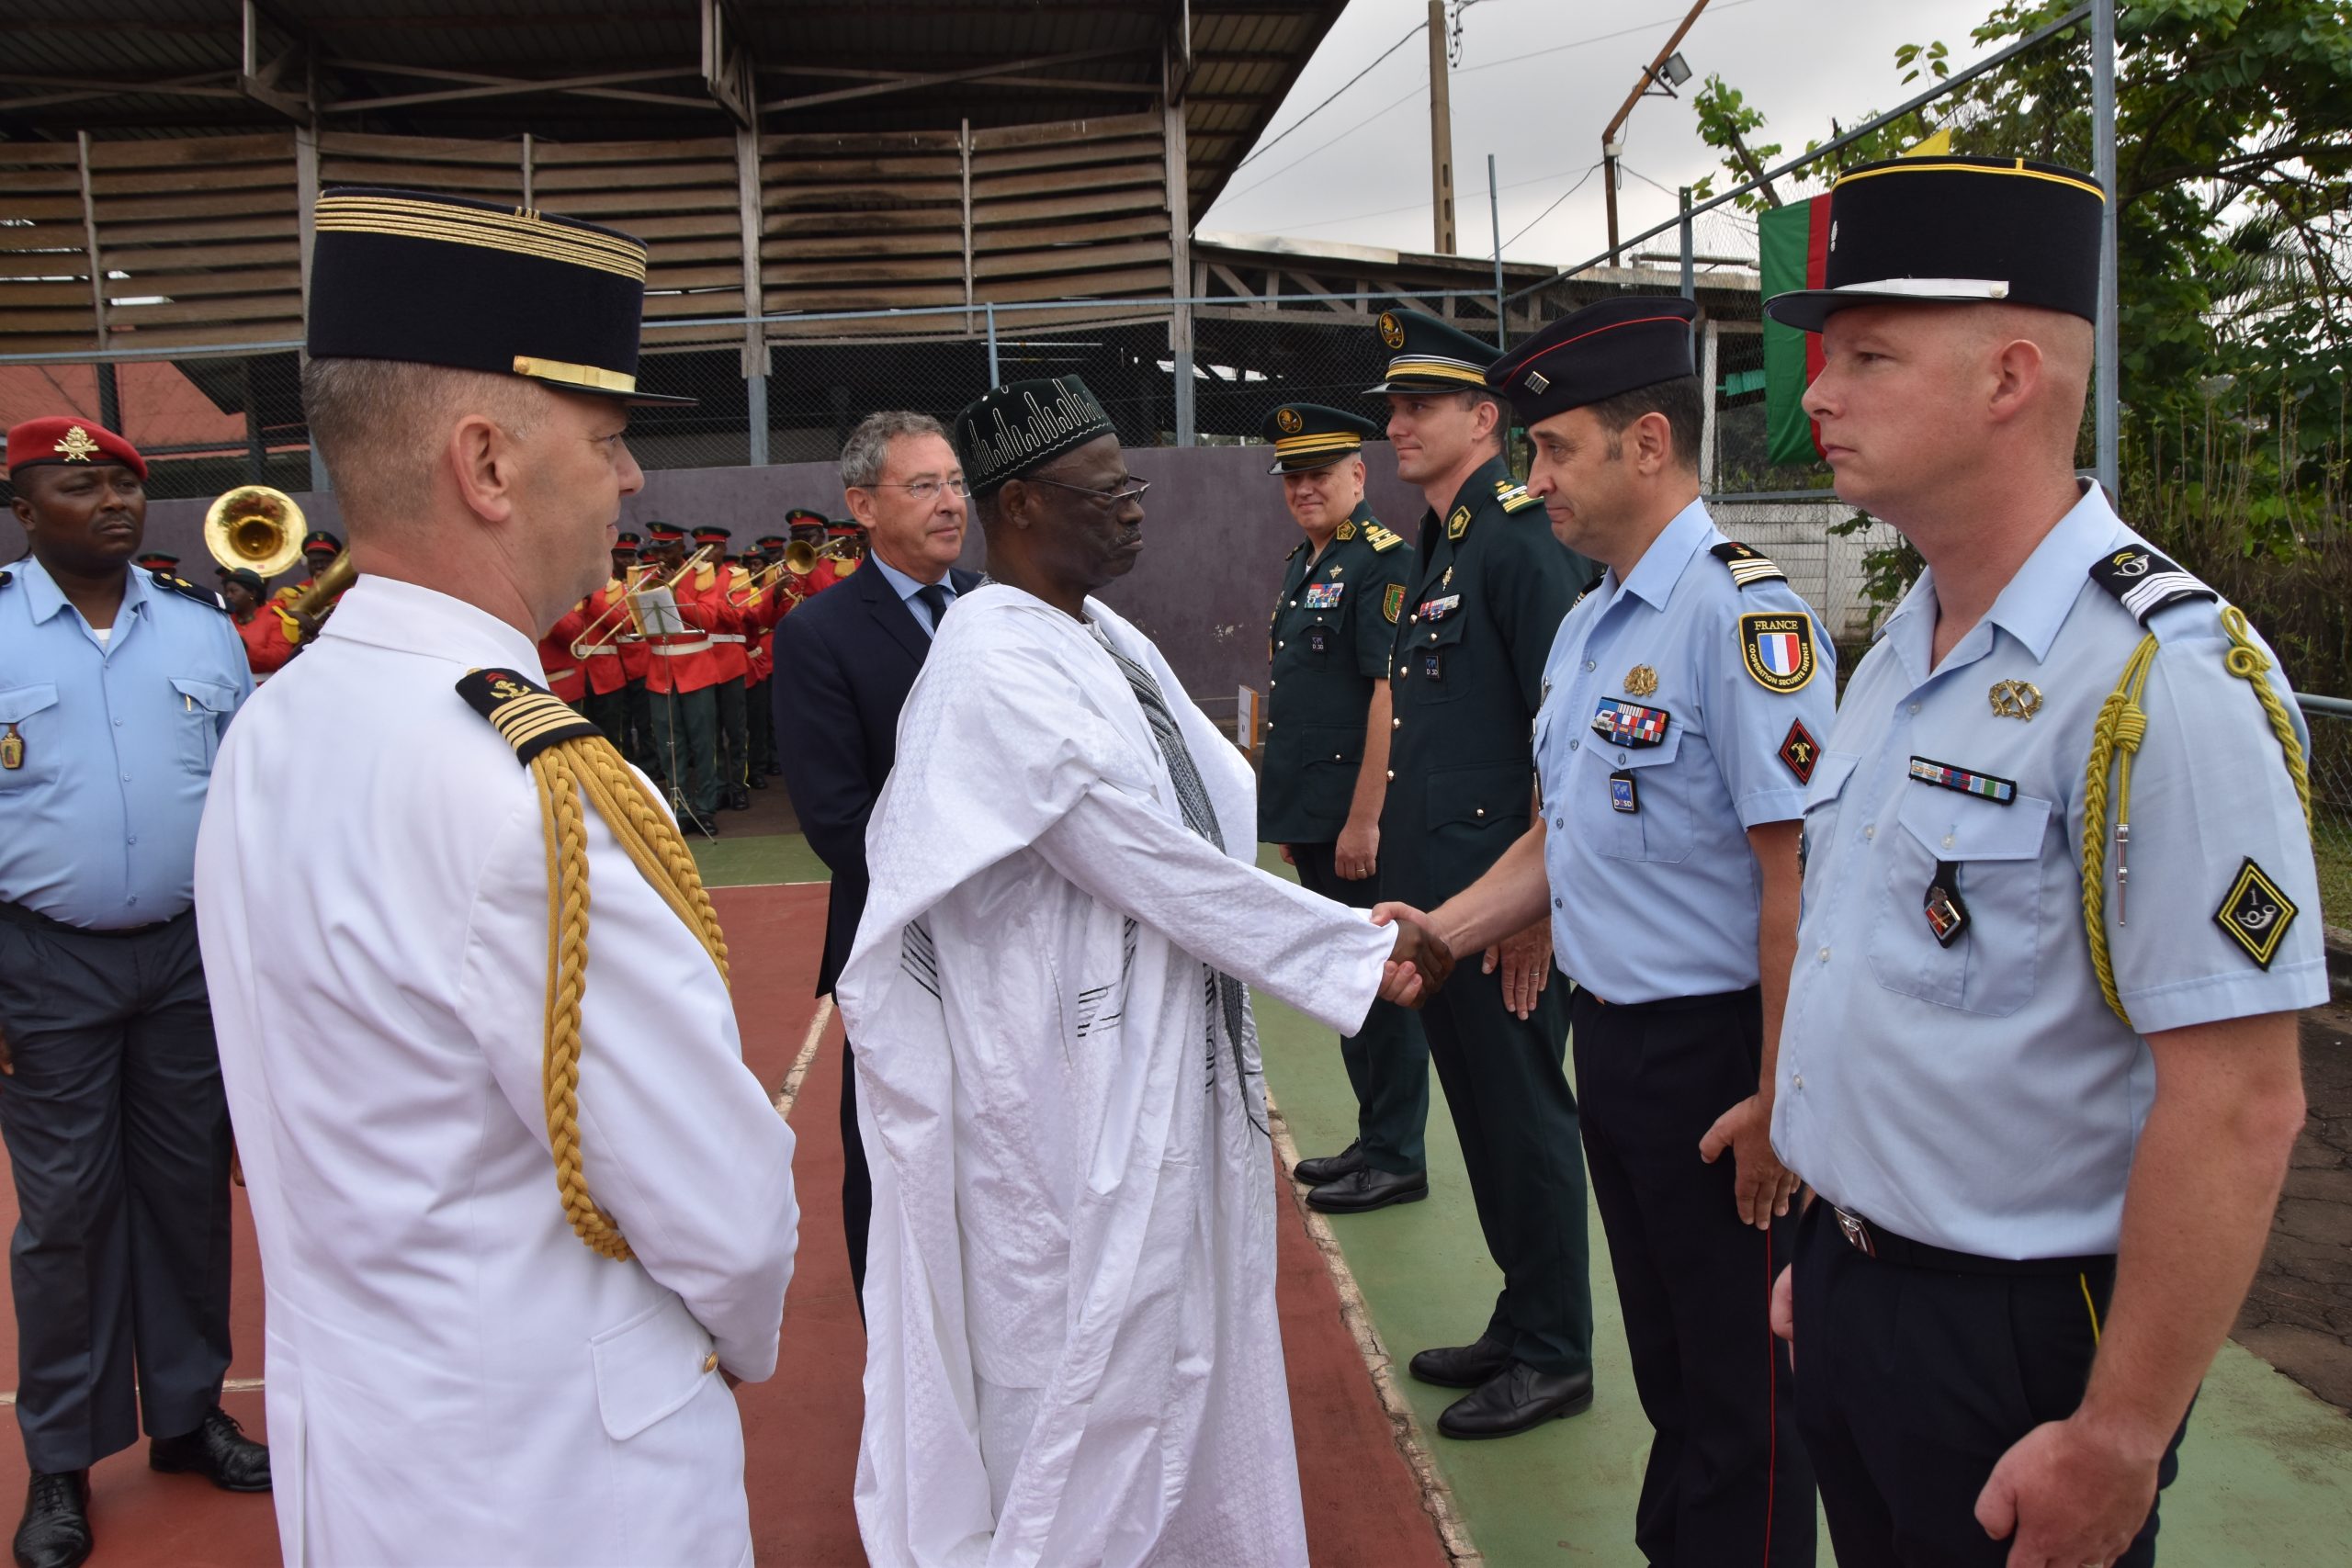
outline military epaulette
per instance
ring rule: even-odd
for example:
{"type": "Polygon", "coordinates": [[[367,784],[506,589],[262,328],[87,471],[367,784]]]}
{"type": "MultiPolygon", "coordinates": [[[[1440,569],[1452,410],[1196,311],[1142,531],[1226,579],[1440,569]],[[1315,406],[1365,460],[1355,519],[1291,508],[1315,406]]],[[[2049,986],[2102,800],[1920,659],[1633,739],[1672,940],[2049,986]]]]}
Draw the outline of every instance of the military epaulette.
{"type": "Polygon", "coordinates": [[[1770,560],[1744,544],[1727,541],[1711,547],[1711,554],[1725,565],[1738,588],[1744,590],[1760,582],[1787,581],[1786,574],[1770,560]]]}
{"type": "Polygon", "coordinates": [[[0,569],[0,589],[5,589],[14,582],[14,573],[0,569]]]}
{"type": "Polygon", "coordinates": [[[513,670],[492,668],[472,670],[457,682],[456,689],[465,701],[492,724],[514,749],[519,761],[526,766],[542,751],[565,740],[601,734],[597,727],[545,689],[513,670]]]}
{"type": "Polygon", "coordinates": [[[2088,570],[2093,581],[2117,599],[2143,626],[2154,612],[2177,603],[2197,599],[2219,601],[2218,592],[2174,563],[2143,547],[2132,546],[2110,553],[2093,562],[2088,570]]]}
{"type": "Polygon", "coordinates": [[[1402,545],[1406,542],[1401,536],[1375,523],[1369,523],[1364,525],[1363,536],[1375,552],[1385,552],[1402,545]]]}
{"type": "Polygon", "coordinates": [[[1307,542],[1302,539],[1284,558],[1285,561],[1295,558],[1304,550],[1307,548],[1307,542]]]}
{"type": "Polygon", "coordinates": [[[1599,584],[1600,579],[1596,577],[1586,584],[1571,602],[1569,608],[1572,611],[1595,591],[1599,584]]]}
{"type": "Polygon", "coordinates": [[[1498,498],[1506,513],[1514,514],[1543,504],[1541,500],[1529,493],[1521,484],[1495,480],[1498,498]]]}
{"type": "Polygon", "coordinates": [[[170,592],[224,614],[229,612],[224,599],[218,592],[199,587],[195,583],[161,569],[150,572],[150,581],[157,588],[170,592]]]}

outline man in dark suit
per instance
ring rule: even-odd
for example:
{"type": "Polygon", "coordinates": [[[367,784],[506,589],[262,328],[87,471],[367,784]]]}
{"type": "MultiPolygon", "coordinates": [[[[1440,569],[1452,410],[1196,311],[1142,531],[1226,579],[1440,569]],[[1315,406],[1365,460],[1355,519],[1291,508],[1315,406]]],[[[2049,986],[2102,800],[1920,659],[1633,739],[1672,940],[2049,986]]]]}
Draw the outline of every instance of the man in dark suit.
{"type": "MultiPolygon", "coordinates": [[[[802,829],[832,874],[818,995],[828,995],[850,951],[868,893],[865,824],[894,761],[897,720],[940,621],[957,595],[979,584],[978,573],[954,570],[967,530],[967,492],[962,465],[940,423],[918,412],[883,412],[868,415],[851,434],[839,460],[846,501],[873,542],[861,569],[789,612],[777,629],[774,708],[785,780],[802,829]]],[[[862,1297],[872,1191],[855,1111],[854,1077],[845,1061],[840,1106],[844,1163],[842,1206],[853,1281],[862,1297]]]]}

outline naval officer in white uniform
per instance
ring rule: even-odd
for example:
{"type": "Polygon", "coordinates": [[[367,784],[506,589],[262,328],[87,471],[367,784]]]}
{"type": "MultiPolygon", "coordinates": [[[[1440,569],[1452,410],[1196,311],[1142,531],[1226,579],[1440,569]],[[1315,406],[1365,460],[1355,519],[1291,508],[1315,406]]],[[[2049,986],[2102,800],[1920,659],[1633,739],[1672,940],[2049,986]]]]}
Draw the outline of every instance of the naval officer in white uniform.
{"type": "Polygon", "coordinates": [[[626,234],[539,214],[399,192],[334,192],[318,202],[305,406],[341,500],[360,578],[318,640],[249,707],[221,751],[197,848],[197,899],[232,1113],[248,1177],[267,1292],[267,1407],[284,1558],[290,1563],[738,1564],[752,1561],[741,1424],[729,1383],[772,1373],[797,1234],[789,1133],[742,1062],[715,919],[667,811],[594,730],[541,690],[536,639],[605,575],[620,500],[643,483],[623,439],[635,373],[646,253],[626,234]],[[290,880],[254,852],[296,821],[343,821],[290,880]]]}

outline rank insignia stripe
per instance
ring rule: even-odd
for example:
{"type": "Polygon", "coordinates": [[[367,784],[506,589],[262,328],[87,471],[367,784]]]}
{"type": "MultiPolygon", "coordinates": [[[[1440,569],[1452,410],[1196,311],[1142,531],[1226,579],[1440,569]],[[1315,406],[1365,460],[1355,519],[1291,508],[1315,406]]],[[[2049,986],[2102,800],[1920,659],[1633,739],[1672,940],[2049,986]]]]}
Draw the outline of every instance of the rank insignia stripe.
{"type": "Polygon", "coordinates": [[[1908,776],[1915,781],[1985,799],[2003,806],[2014,804],[2017,791],[2014,781],[1955,767],[1915,755],[1909,759],[1908,776]]]}
{"type": "Polygon", "coordinates": [[[2109,553],[2090,564],[2089,574],[2095,582],[2116,599],[2143,626],[2154,613],[2170,605],[2193,600],[2220,601],[2218,592],[2168,559],[2145,547],[2134,546],[2109,553]]]}
{"type": "Polygon", "coordinates": [[[2252,859],[2246,857],[2213,918],[2222,930],[2249,955],[2261,970],[2267,971],[2300,910],[2252,859]]]}
{"type": "Polygon", "coordinates": [[[1776,754],[1802,785],[1808,785],[1818,761],[1819,745],[1801,719],[1793,720],[1776,754]]]}
{"type": "Polygon", "coordinates": [[[1398,623],[1402,615],[1407,592],[1402,584],[1390,584],[1385,591],[1382,607],[1383,616],[1391,626],[1398,623]]]}
{"type": "Polygon", "coordinates": [[[1813,679],[1817,667],[1811,618],[1804,613],[1752,613],[1740,615],[1738,626],[1743,664],[1750,677],[1769,691],[1787,695],[1804,689],[1813,679]]]}
{"type": "Polygon", "coordinates": [[[487,668],[471,671],[455,684],[459,695],[514,747],[519,761],[526,766],[542,751],[570,739],[602,736],[597,727],[537,683],[514,670],[487,668]]]}
{"type": "Polygon", "coordinates": [[[1710,547],[1710,553],[1725,565],[1737,588],[1744,590],[1758,583],[1787,581],[1786,574],[1770,560],[1746,545],[1728,540],[1710,547]]]}
{"type": "Polygon", "coordinates": [[[1363,536],[1369,541],[1375,553],[1387,551],[1406,543],[1402,537],[1380,525],[1368,523],[1363,526],[1363,536]]]}

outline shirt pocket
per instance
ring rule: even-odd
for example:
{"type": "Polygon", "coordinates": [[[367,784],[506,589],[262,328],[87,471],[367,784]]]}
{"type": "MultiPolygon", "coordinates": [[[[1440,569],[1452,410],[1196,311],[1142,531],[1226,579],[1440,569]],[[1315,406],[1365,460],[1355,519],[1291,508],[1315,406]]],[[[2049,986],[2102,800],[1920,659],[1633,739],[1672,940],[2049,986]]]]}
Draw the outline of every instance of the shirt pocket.
{"type": "Polygon", "coordinates": [[[1474,882],[1529,826],[1533,786],[1532,769],[1525,762],[1453,767],[1433,771],[1426,785],[1425,821],[1429,835],[1428,863],[1442,870],[1436,879],[1439,901],[1474,882]]]}
{"type": "Polygon", "coordinates": [[[58,770],[58,715],[50,713],[57,705],[57,689],[52,683],[0,688],[0,742],[14,728],[17,744],[11,750],[21,749],[21,762],[16,769],[0,768],[0,792],[28,788],[54,782],[58,770]]]}
{"type": "Polygon", "coordinates": [[[1605,791],[1611,789],[1613,773],[1623,772],[1633,780],[1634,811],[1615,810],[1613,789],[1607,809],[1597,815],[1601,826],[1595,847],[1612,858],[1676,863],[1687,859],[1693,842],[1689,806],[1682,779],[1670,769],[1686,732],[1677,721],[1655,747],[1617,747],[1594,736],[1590,749],[1605,791]]]}
{"type": "Polygon", "coordinates": [[[1457,604],[1435,622],[1408,623],[1398,641],[1397,652],[1405,686],[1414,693],[1416,701],[1424,705],[1454,700],[1472,684],[1474,676],[1464,644],[1470,618],[1465,605],[1457,604]]]}
{"type": "Polygon", "coordinates": [[[1869,954],[1874,976],[1889,990],[1973,1013],[2002,1017],[2013,1012],[2033,993],[2038,970],[2042,906],[2042,847],[2052,806],[2048,800],[2019,795],[2007,807],[1952,790],[1908,784],[1895,813],[1900,829],[1883,848],[1886,874],[1869,954]],[[1939,943],[1925,913],[1927,893],[1940,863],[1951,863],[1968,923],[1948,947],[1939,943]]]}
{"type": "Polygon", "coordinates": [[[1810,887],[1810,871],[1815,852],[1834,841],[1842,794],[1860,760],[1859,755],[1825,752],[1819,757],[1814,775],[1806,786],[1799,847],[1799,864],[1804,886],[1810,887]]]}
{"type": "Polygon", "coordinates": [[[179,727],[177,744],[180,763],[187,772],[209,775],[217,752],[222,719],[236,707],[236,689],[224,683],[193,677],[170,677],[170,683],[178,700],[179,712],[173,716],[179,727]]]}

